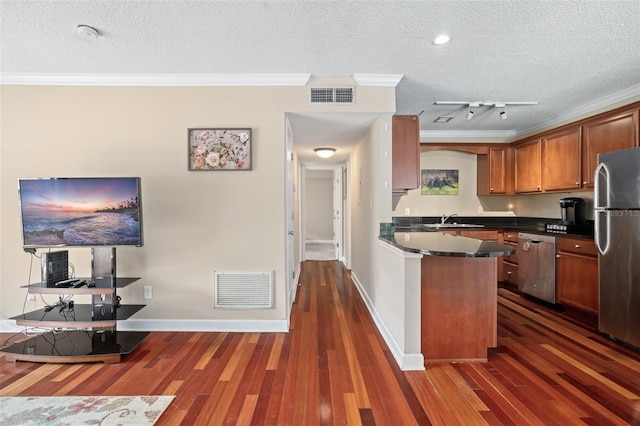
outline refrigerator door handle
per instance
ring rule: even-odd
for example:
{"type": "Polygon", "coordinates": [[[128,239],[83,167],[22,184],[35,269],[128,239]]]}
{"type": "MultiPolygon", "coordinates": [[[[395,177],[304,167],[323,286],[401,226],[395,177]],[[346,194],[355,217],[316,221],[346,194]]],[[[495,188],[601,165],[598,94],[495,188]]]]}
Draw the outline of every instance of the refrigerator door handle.
{"type": "Polygon", "coordinates": [[[597,248],[601,255],[606,255],[610,248],[610,236],[611,232],[610,227],[610,222],[609,211],[603,210],[596,210],[594,216],[594,240],[597,248]],[[600,221],[600,215],[604,215],[606,223],[605,222],[606,230],[604,236],[606,239],[604,246],[601,244],[600,221]]]}
{"type": "Polygon", "coordinates": [[[594,175],[594,208],[596,209],[606,207],[610,205],[610,185],[608,177],[610,172],[604,163],[599,163],[595,170],[594,175]],[[600,181],[601,178],[605,180],[605,193],[601,194],[600,181]],[[606,196],[606,205],[604,206],[600,204],[602,194],[606,196]]]}

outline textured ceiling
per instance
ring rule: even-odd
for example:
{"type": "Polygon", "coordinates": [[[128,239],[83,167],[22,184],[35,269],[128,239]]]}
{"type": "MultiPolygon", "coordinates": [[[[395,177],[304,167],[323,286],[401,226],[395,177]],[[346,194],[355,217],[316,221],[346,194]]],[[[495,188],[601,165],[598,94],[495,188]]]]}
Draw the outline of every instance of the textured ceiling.
{"type": "MultiPolygon", "coordinates": [[[[397,113],[421,115],[422,136],[511,138],[614,103],[640,99],[640,1],[534,1],[218,1],[0,1],[0,70],[4,75],[17,73],[74,74],[265,74],[298,73],[319,76],[350,76],[354,74],[404,74],[397,88],[397,113]],[[540,105],[508,107],[508,119],[502,121],[494,108],[481,108],[471,121],[465,119],[466,107],[432,105],[436,101],[537,101],[540,105]],[[98,40],[80,37],[75,30],[78,23],[96,27],[102,35],[98,40]],[[432,39],[441,31],[452,35],[452,42],[442,46],[432,45],[432,39]],[[440,115],[455,116],[448,124],[432,123],[440,115]]],[[[319,124],[308,118],[304,126],[294,123],[299,132],[319,124]]],[[[337,135],[354,133],[339,127],[350,123],[335,123],[337,135]]],[[[358,117],[352,125],[361,127],[364,117],[358,117]]]]}

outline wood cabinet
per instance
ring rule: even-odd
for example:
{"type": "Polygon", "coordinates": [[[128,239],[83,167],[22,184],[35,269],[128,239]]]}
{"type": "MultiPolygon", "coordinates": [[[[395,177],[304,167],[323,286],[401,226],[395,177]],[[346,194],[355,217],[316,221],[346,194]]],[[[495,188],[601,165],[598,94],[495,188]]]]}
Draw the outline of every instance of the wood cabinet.
{"type": "Polygon", "coordinates": [[[583,146],[582,185],[585,187],[593,187],[593,179],[598,160],[597,155],[602,153],[631,148],[639,145],[639,112],[637,109],[588,121],[583,126],[583,146]]]}
{"type": "Polygon", "coordinates": [[[517,287],[518,283],[518,262],[517,255],[518,239],[517,232],[502,232],[499,238],[500,243],[511,246],[516,251],[513,255],[504,257],[502,259],[502,268],[499,264],[499,272],[500,270],[499,278],[502,282],[513,287],[517,287]]]}
{"type": "Polygon", "coordinates": [[[426,363],[451,362],[486,362],[488,349],[497,347],[497,314],[496,267],[497,257],[488,257],[423,256],[421,260],[421,282],[420,295],[421,317],[421,350],[426,363]]]}
{"type": "Polygon", "coordinates": [[[498,242],[498,230],[460,230],[458,235],[465,237],[477,239],[485,241],[498,242]]]}
{"type": "Polygon", "coordinates": [[[598,154],[640,146],[640,101],[627,106],[575,122],[562,127],[519,140],[507,145],[495,143],[427,143],[420,146],[420,151],[451,150],[477,154],[477,195],[490,195],[577,191],[591,190],[593,186],[593,177],[598,159],[598,154]]]}
{"type": "Polygon", "coordinates": [[[419,135],[419,120],[417,115],[393,115],[392,120],[392,192],[402,194],[411,189],[415,189],[420,187],[420,158],[419,135]]]}
{"type": "Polygon", "coordinates": [[[559,303],[593,314],[598,314],[598,265],[596,248],[593,241],[566,237],[558,237],[557,272],[557,295],[559,303]]]}
{"type": "Polygon", "coordinates": [[[542,166],[543,172],[542,187],[543,191],[566,190],[575,190],[581,188],[582,176],[581,171],[582,163],[581,159],[582,135],[582,126],[574,126],[550,133],[546,135],[541,139],[542,145],[542,166]]]}
{"type": "Polygon", "coordinates": [[[478,155],[477,170],[477,191],[478,195],[501,195],[513,193],[513,174],[512,170],[513,156],[513,149],[509,145],[504,147],[491,147],[486,155],[478,155]]]}
{"type": "Polygon", "coordinates": [[[522,143],[514,147],[514,189],[515,193],[520,193],[539,192],[542,190],[541,175],[541,164],[542,160],[541,139],[534,139],[522,143]]]}

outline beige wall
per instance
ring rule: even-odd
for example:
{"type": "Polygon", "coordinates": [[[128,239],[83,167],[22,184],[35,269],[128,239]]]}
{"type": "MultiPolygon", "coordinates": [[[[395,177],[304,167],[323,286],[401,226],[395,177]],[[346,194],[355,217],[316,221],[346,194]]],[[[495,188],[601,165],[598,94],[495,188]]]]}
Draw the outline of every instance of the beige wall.
{"type": "MultiPolygon", "coordinates": [[[[22,251],[16,180],[23,177],[74,176],[141,176],[145,242],[142,248],[118,248],[118,275],[143,277],[138,283],[119,292],[125,303],[143,303],[147,305],[136,317],[144,319],[212,319],[285,320],[285,265],[284,134],[285,112],[330,111],[329,107],[309,107],[306,87],[93,87],[1,86],[1,173],[0,320],[21,313],[26,292],[20,285],[40,279],[37,265],[30,267],[32,259],[22,251]],[[187,129],[191,127],[252,127],[252,171],[224,172],[187,172],[187,129]],[[275,309],[249,311],[213,309],[213,270],[275,271],[275,309]],[[146,285],[153,286],[153,299],[144,301],[142,288],[146,285]]],[[[358,89],[358,106],[339,108],[343,112],[391,112],[395,107],[395,89],[362,87],[358,89]]],[[[90,273],[89,248],[70,248],[70,259],[80,276],[90,273]]],[[[41,301],[27,301],[26,311],[43,306],[41,301]]]]}
{"type": "Polygon", "coordinates": [[[333,231],[333,170],[305,170],[304,204],[305,226],[305,241],[322,241],[329,242],[334,240],[333,231]]]}
{"type": "MultiPolygon", "coordinates": [[[[395,291],[394,283],[389,283],[375,271],[379,260],[378,241],[380,222],[388,222],[391,218],[391,187],[390,183],[391,173],[391,116],[385,116],[377,120],[367,138],[359,143],[352,155],[350,163],[351,171],[350,192],[352,196],[350,200],[352,238],[351,243],[352,263],[352,275],[357,284],[366,295],[365,299],[375,317],[388,296],[395,291]]],[[[392,327],[391,323],[401,320],[397,318],[388,317],[382,319],[386,327],[392,327]]]]}

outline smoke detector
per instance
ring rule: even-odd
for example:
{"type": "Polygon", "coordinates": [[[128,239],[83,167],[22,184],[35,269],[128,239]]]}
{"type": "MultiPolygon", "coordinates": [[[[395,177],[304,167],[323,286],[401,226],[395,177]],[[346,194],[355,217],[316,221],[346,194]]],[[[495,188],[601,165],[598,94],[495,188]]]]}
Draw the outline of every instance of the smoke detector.
{"type": "Polygon", "coordinates": [[[98,30],[93,27],[86,25],[82,25],[82,24],[77,26],[77,30],[80,35],[93,38],[96,39],[100,36],[98,30]]]}

